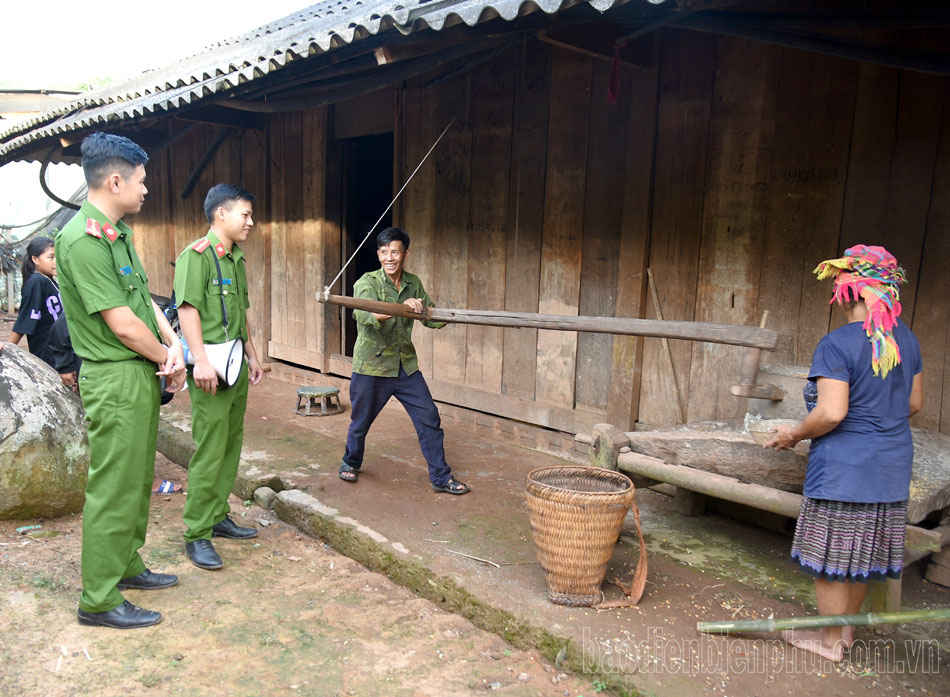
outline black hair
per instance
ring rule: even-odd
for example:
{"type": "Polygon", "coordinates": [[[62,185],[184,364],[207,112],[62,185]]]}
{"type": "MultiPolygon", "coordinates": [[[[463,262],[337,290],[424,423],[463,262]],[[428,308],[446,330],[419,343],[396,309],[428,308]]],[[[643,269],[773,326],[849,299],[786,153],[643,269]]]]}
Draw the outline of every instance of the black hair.
{"type": "Polygon", "coordinates": [[[252,204],[256,199],[255,195],[239,187],[223,183],[219,183],[209,190],[204,203],[204,211],[209,222],[213,222],[215,211],[222,206],[229,210],[233,207],[234,202],[239,201],[245,201],[252,204]]]}
{"type": "Polygon", "coordinates": [[[376,240],[377,250],[395,241],[401,241],[404,250],[409,250],[410,240],[409,235],[400,228],[393,227],[389,227],[384,229],[377,234],[376,240]]]}
{"type": "Polygon", "coordinates": [[[117,171],[127,180],[137,167],[146,163],[149,159],[147,153],[138,145],[126,137],[100,132],[96,132],[85,138],[81,144],[82,166],[87,186],[91,189],[101,186],[106,176],[113,171],[117,171]]]}
{"type": "Polygon", "coordinates": [[[35,273],[35,264],[33,261],[33,257],[42,255],[50,248],[54,246],[54,240],[44,236],[39,236],[32,239],[28,244],[26,248],[21,266],[23,284],[35,273]]]}

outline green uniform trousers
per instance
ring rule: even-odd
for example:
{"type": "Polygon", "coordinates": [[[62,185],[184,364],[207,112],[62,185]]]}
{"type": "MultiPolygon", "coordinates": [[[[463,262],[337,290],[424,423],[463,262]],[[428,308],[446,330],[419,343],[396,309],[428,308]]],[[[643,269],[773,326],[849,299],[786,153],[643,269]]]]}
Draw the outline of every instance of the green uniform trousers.
{"type": "Polygon", "coordinates": [[[155,365],[139,358],[115,362],[82,361],[79,381],[81,398],[89,421],[90,466],[83,511],[81,569],[83,589],[78,607],[85,612],[107,612],[121,605],[124,599],[116,587],[118,580],[142,573],[146,567],[138,552],[145,542],[154,472],[160,398],[160,388],[155,365]]]}
{"type": "Polygon", "coordinates": [[[234,485],[241,453],[248,391],[248,369],[246,362],[234,387],[221,389],[220,383],[214,396],[197,388],[190,373],[188,377],[192,416],[192,429],[196,450],[189,464],[188,485],[183,517],[187,529],[184,537],[187,542],[211,538],[212,527],[226,517],[230,511],[228,498],[234,485]]]}

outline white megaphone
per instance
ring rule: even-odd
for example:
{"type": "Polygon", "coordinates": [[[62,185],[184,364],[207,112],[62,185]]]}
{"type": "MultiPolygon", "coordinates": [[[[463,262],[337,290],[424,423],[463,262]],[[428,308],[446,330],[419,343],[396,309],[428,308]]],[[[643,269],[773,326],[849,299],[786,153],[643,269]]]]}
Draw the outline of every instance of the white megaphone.
{"type": "MultiPolygon", "coordinates": [[[[239,337],[230,341],[217,344],[204,344],[205,353],[218,376],[229,388],[237,382],[243,366],[244,352],[244,340],[239,337]]],[[[195,365],[194,357],[183,335],[181,341],[186,364],[195,365]]]]}

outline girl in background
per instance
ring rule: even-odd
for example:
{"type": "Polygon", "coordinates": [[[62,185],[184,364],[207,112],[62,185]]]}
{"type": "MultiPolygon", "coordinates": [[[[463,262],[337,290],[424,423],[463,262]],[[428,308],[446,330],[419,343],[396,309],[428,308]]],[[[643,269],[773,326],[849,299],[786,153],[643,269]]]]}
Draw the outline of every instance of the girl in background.
{"type": "Polygon", "coordinates": [[[56,269],[53,239],[41,236],[33,239],[28,244],[22,264],[23,281],[21,291],[21,303],[18,316],[8,340],[15,345],[26,334],[30,352],[42,359],[52,367],[55,360],[49,346],[50,335],[53,324],[63,311],[58,286],[53,279],[56,269]]]}

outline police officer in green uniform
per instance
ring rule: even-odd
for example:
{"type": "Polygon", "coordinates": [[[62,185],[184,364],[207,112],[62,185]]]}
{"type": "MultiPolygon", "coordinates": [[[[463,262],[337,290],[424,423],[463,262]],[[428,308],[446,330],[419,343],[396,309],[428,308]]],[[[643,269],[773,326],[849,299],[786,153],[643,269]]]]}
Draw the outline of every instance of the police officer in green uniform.
{"type": "Polygon", "coordinates": [[[263,372],[249,334],[246,313],[249,304],[244,252],[238,244],[246,240],[254,223],[252,206],[255,196],[239,187],[219,183],[208,191],[204,207],[210,226],[209,232],[186,248],[177,258],[174,287],[180,326],[194,361],[194,368],[188,380],[191,389],[192,428],[196,449],[189,465],[188,490],[184,511],[186,554],[201,569],[220,569],[223,565],[210,537],[244,539],[257,537],[256,528],[238,526],[229,516],[228,498],[235,481],[242,447],[244,418],[249,385],[261,382],[263,372]],[[246,361],[236,383],[230,387],[220,380],[205,351],[204,344],[220,344],[238,338],[243,339],[246,361]]]}
{"type": "Polygon", "coordinates": [[[78,212],[66,225],[55,242],[61,296],[75,352],[83,359],[78,384],[89,423],[90,463],[82,524],[82,591],[78,614],[80,624],[125,628],[149,626],[161,621],[161,613],[140,608],[125,600],[120,591],[126,588],[148,590],[170,587],[179,581],[175,575],[154,573],[147,569],[138,551],[145,541],[154,472],[160,393],[159,376],[165,376],[169,392],[181,388],[185,375],[181,344],[150,296],[146,275],[133,246],[131,229],[121,218],[139,212],[144,202],[147,154],[134,142],[114,134],[95,133],[84,140],[81,147],[83,172],[90,193],[78,212]]]}

